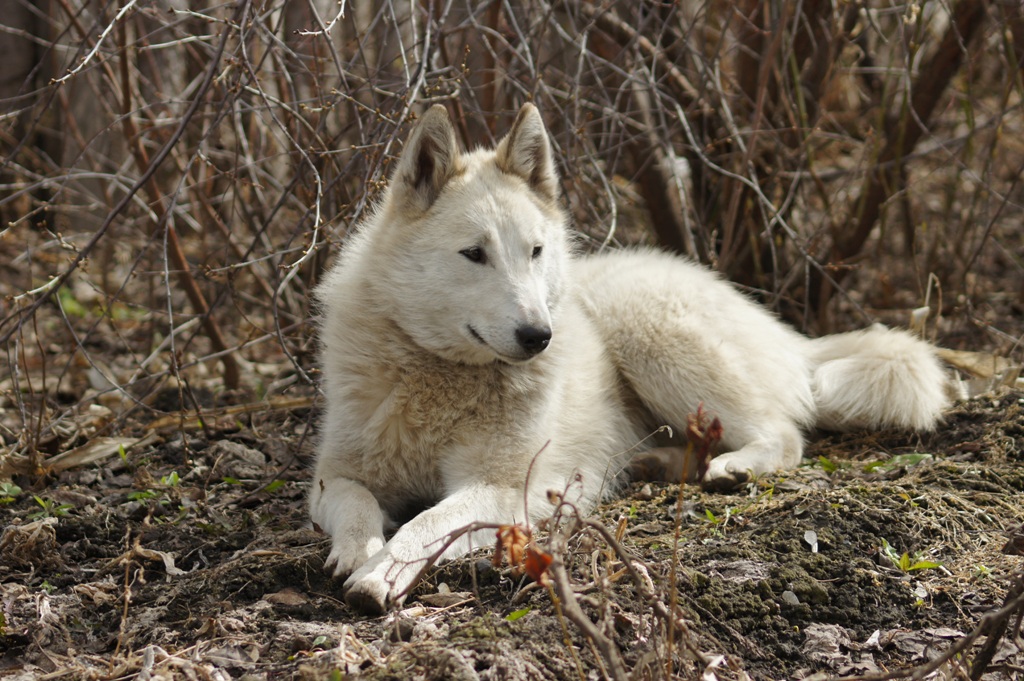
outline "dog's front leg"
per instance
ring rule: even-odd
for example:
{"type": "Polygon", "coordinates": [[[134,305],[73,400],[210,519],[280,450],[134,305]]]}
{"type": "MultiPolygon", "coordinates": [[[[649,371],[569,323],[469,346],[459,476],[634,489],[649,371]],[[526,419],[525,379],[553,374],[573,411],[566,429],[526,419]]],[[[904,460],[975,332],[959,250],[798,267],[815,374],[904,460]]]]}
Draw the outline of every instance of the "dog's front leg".
{"type": "Polygon", "coordinates": [[[310,512],[313,522],[332,537],[332,547],[324,568],[336,577],[347,576],[364,564],[369,558],[380,551],[385,545],[383,513],[374,495],[361,483],[342,477],[324,478],[316,476],[310,494],[310,512]]]}
{"type": "Polygon", "coordinates": [[[526,520],[517,511],[523,504],[523,494],[521,489],[484,484],[478,484],[460,488],[401,527],[385,547],[366,562],[345,582],[347,604],[366,613],[381,614],[388,604],[401,600],[409,588],[413,586],[428,558],[439,551],[451,539],[451,544],[440,554],[439,559],[451,558],[468,553],[474,546],[481,546],[493,541],[493,531],[465,533],[458,537],[451,536],[474,522],[507,523],[526,520]]]}

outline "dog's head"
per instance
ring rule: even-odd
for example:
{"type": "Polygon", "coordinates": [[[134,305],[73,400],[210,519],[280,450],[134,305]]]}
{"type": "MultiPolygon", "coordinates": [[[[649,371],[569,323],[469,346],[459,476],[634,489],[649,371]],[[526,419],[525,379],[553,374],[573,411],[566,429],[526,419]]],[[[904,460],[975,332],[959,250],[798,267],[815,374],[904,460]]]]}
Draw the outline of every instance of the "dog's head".
{"type": "Polygon", "coordinates": [[[377,222],[380,256],[387,259],[383,290],[395,322],[420,346],[444,358],[465,363],[526,362],[555,342],[555,313],[569,256],[566,217],[559,204],[558,180],[548,135],[537,109],[529,103],[521,109],[508,135],[493,149],[461,152],[448,112],[439,105],[428,110],[410,135],[392,178],[377,222]]]}

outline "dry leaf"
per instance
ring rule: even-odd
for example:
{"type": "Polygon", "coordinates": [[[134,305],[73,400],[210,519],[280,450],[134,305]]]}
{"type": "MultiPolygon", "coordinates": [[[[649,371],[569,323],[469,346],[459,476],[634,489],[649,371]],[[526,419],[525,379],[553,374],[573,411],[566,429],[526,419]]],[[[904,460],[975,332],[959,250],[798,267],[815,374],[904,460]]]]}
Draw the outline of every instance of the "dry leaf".
{"type": "Polygon", "coordinates": [[[43,462],[43,468],[50,472],[60,472],[74,467],[88,465],[119,454],[122,450],[129,451],[133,449],[144,447],[155,442],[159,439],[153,432],[142,438],[105,437],[93,437],[87,444],[59,454],[49,458],[43,462]]]}
{"type": "Polygon", "coordinates": [[[524,569],[527,575],[536,582],[542,585],[547,585],[549,582],[548,569],[553,559],[551,555],[539,549],[532,543],[526,548],[526,556],[524,562],[524,569]]]}

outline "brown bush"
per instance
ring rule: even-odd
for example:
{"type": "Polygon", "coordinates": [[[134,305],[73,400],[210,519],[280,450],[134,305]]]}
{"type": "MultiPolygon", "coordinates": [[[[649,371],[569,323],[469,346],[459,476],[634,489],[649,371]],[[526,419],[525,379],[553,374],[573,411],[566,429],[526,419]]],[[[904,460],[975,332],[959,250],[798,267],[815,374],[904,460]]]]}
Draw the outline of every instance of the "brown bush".
{"type": "Polygon", "coordinates": [[[1019,352],[1024,284],[1020,219],[1022,53],[1024,28],[1020,7],[969,0],[899,4],[864,2],[599,3],[582,0],[464,3],[242,2],[194,11],[178,1],[103,3],[92,0],[16,1],[2,16],[1,149],[0,331],[9,369],[0,379],[6,411],[3,436],[13,450],[36,451],[68,440],[61,419],[100,400],[114,411],[97,429],[109,429],[137,410],[189,408],[205,402],[195,387],[249,388],[271,397],[311,382],[310,289],[336,245],[369,209],[416,114],[434,102],[450,107],[466,145],[489,144],[505,130],[522,101],[536,102],[553,132],[566,201],[590,249],[650,241],[700,259],[746,287],[803,329],[822,332],[879,318],[906,323],[905,311],[926,304],[947,320],[935,330],[941,342],[1019,352]]]}

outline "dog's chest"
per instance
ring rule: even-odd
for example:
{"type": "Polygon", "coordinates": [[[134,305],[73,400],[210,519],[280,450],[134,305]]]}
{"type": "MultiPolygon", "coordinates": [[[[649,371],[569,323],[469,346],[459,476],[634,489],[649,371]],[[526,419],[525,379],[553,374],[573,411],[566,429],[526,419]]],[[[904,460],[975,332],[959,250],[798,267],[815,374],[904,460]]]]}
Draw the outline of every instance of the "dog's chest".
{"type": "Polygon", "coordinates": [[[443,494],[445,457],[452,449],[486,441],[489,434],[513,426],[522,401],[497,369],[443,364],[400,362],[377,366],[371,371],[350,374],[348,382],[348,410],[353,428],[359,431],[360,453],[354,461],[365,483],[380,492],[429,497],[443,494]]]}

